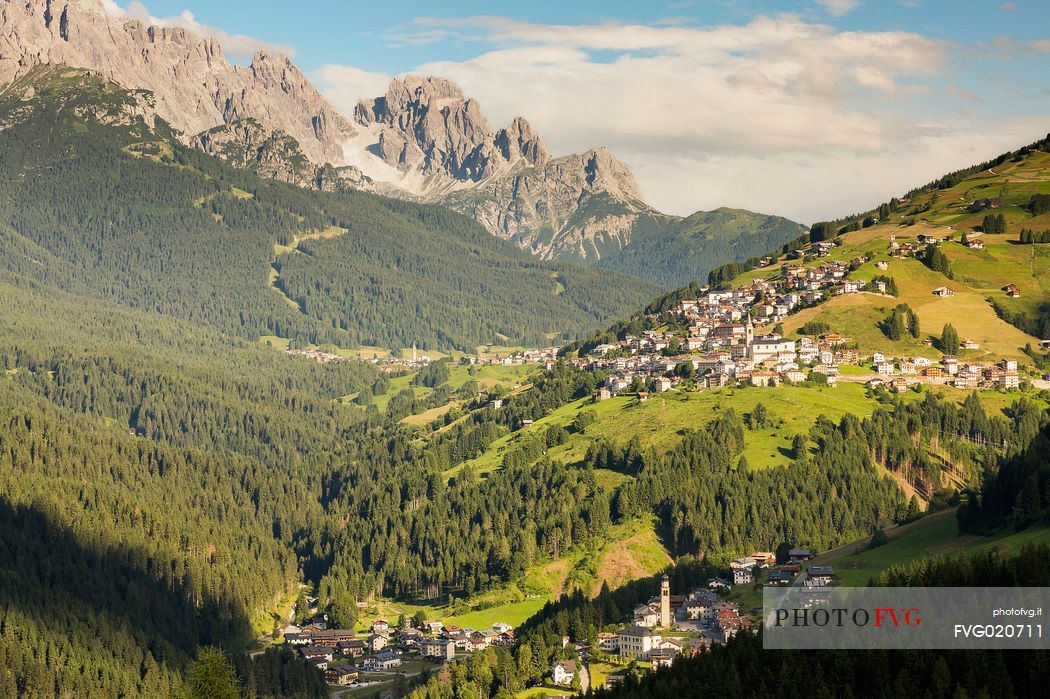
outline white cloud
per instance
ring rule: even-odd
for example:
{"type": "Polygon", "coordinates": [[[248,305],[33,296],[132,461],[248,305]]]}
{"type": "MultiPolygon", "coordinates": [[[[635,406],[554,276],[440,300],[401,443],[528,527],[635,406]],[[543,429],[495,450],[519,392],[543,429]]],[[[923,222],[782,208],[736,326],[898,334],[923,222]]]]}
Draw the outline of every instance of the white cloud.
{"type": "MultiPolygon", "coordinates": [[[[541,25],[496,17],[420,20],[397,31],[399,42],[439,34],[446,39],[475,42],[485,52],[465,61],[435,61],[418,66],[413,72],[451,78],[479,102],[495,128],[525,115],[558,155],[602,145],[607,146],[636,173],[650,203],[664,211],[681,214],[727,205],[784,215],[806,222],[862,210],[947,172],[987,158],[1046,132],[1036,120],[986,123],[958,111],[960,99],[979,106],[965,90],[946,90],[957,99],[937,102],[952,46],[909,32],[845,32],[788,15],[756,18],[745,26],[661,27],[608,24],[576,26],[541,25]]],[[[333,102],[349,111],[360,98],[383,94],[388,76],[330,65],[316,74],[321,87],[333,102]]]]}
{"type": "Polygon", "coordinates": [[[236,60],[248,60],[257,52],[264,49],[291,57],[296,53],[290,46],[268,42],[257,38],[241,34],[231,34],[222,29],[199,22],[190,10],[184,10],[176,15],[162,18],[153,15],[142,1],[134,0],[123,9],[115,0],[102,0],[102,4],[107,13],[113,16],[122,16],[136,19],[147,25],[152,25],[183,28],[198,35],[211,37],[219,41],[226,55],[236,60]]]}
{"type": "Polygon", "coordinates": [[[862,4],[861,0],[816,0],[818,4],[825,8],[828,14],[836,17],[844,15],[854,10],[862,4]]]}
{"type": "Polygon", "coordinates": [[[314,76],[317,82],[331,102],[339,106],[347,113],[351,113],[358,100],[364,98],[370,98],[385,94],[391,77],[385,73],[371,72],[348,66],[326,65],[317,71],[314,76]]]}

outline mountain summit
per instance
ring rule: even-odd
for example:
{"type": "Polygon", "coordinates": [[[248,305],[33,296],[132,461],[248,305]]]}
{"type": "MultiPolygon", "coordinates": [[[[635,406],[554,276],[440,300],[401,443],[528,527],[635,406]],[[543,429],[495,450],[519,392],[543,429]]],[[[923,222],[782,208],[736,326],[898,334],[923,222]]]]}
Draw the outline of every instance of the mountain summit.
{"type": "Polygon", "coordinates": [[[231,66],[215,38],[197,36],[181,28],[146,26],[134,18],[110,15],[100,0],[29,0],[5,3],[0,10],[0,84],[6,85],[38,65],[61,65],[90,69],[125,87],[153,91],[156,113],[189,137],[217,126],[253,116],[272,131],[279,130],[296,139],[305,155],[317,163],[341,161],[341,144],[355,132],[352,121],[326,101],[289,58],[264,51],[257,52],[249,66],[231,66]]]}
{"type": "Polygon", "coordinates": [[[629,243],[629,235],[623,235],[639,214],[650,210],[632,173],[604,148],[553,159],[544,141],[524,117],[518,116],[505,128],[495,130],[484,116],[477,100],[465,97],[459,86],[445,78],[410,75],[392,80],[385,95],[359,102],[353,113],[359,131],[348,147],[347,159],[374,180],[423,199],[438,201],[475,218],[496,236],[509,239],[543,257],[575,256],[595,260],[602,255],[592,243],[595,232],[616,237],[620,247],[629,243]],[[595,194],[602,194],[616,204],[617,212],[601,206],[590,216],[574,222],[574,217],[595,194]]]}
{"type": "Polygon", "coordinates": [[[477,182],[505,171],[507,167],[520,161],[532,165],[544,165],[551,158],[546,146],[523,117],[516,118],[508,128],[495,132],[484,117],[477,100],[465,98],[459,86],[446,78],[410,76],[392,81],[385,96],[359,102],[354,113],[355,120],[379,139],[369,150],[387,164],[405,174],[417,169],[424,175],[443,174],[454,181],[477,182]]]}

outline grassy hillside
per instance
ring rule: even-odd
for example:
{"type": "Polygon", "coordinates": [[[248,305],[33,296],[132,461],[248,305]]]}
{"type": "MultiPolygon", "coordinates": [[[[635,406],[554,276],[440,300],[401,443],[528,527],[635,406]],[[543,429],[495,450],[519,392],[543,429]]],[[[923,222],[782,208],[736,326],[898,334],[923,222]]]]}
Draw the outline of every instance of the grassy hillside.
{"type": "Polygon", "coordinates": [[[865,586],[872,580],[878,581],[881,572],[893,566],[905,566],[914,561],[924,558],[945,555],[969,554],[994,550],[1008,556],[1018,554],[1023,546],[1030,543],[1050,543],[1050,526],[1044,525],[1035,526],[1016,532],[1006,527],[986,535],[960,534],[955,515],[955,509],[936,513],[887,532],[890,542],[871,549],[867,540],[817,556],[812,565],[833,565],[839,584],[846,586],[865,586]]]}
{"type": "MultiPolygon", "coordinates": [[[[675,391],[655,396],[642,404],[631,394],[595,403],[591,398],[581,399],[563,406],[530,426],[499,439],[480,457],[449,470],[446,475],[451,476],[468,466],[483,474],[498,468],[505,453],[530,435],[541,434],[552,425],[567,426],[583,411],[594,411],[598,419],[581,433],[572,435],[566,444],[552,448],[547,454],[552,458],[572,463],[581,461],[590,445],[603,438],[622,444],[636,437],[642,444],[663,451],[672,447],[684,428],[698,427],[722,411],[731,409],[742,415],[750,412],[761,401],[777,424],[773,427],[747,432],[744,455],[753,469],[788,464],[790,445],[795,434],[806,433],[820,414],[836,420],[848,413],[865,416],[879,404],[866,397],[864,386],[844,383],[836,388],[806,388],[781,385],[775,388],[724,388],[693,392],[675,391]]],[[[620,474],[608,473],[604,477],[615,480],[620,474]]]]}
{"type": "MultiPolygon", "coordinates": [[[[861,255],[871,259],[853,273],[855,277],[869,280],[876,274],[894,277],[901,293],[898,298],[867,294],[839,297],[791,317],[783,326],[789,332],[814,319],[825,320],[833,329],[856,339],[862,348],[897,354],[938,354],[921,341],[939,335],[945,323],[952,322],[961,337],[980,343],[980,350],[962,353],[963,358],[1024,357],[1021,349],[1028,343],[1037,343],[1041,313],[1046,308],[1050,286],[1050,244],[1019,244],[1021,229],[1050,230],[1050,214],[1033,215],[1027,208],[1033,194],[1050,194],[1050,153],[1036,151],[1021,153],[989,169],[973,172],[947,187],[918,192],[877,224],[839,235],[828,259],[848,260],[861,255]],[[950,263],[951,278],[934,271],[913,257],[894,258],[889,255],[891,239],[900,244],[914,243],[919,235],[933,236],[943,241],[939,247],[950,263]],[[917,313],[923,330],[919,339],[907,337],[893,343],[878,329],[878,322],[898,303],[908,303],[917,313]],[[1007,233],[988,233],[981,230],[987,214],[1004,216],[1007,233]],[[1002,206],[975,212],[969,210],[974,199],[1001,199],[1002,206]],[[938,298],[931,291],[944,285],[956,292],[952,298],[938,298]],[[982,241],[984,249],[971,249],[962,244],[963,236],[982,241]],[[1009,298],[1002,289],[1012,283],[1021,290],[1021,298],[1009,298]],[[876,263],[888,264],[888,270],[877,269],[876,263]]],[[[770,265],[739,276],[734,285],[759,277],[772,277],[787,258],[783,256],[770,265]]],[[[820,258],[806,264],[822,264],[820,258]]]]}
{"type": "MultiPolygon", "coordinates": [[[[985,295],[961,282],[950,280],[926,267],[922,262],[914,259],[890,259],[886,254],[880,254],[855,272],[856,277],[869,279],[876,274],[888,275],[896,280],[900,293],[897,298],[867,293],[835,297],[823,304],[802,311],[784,322],[785,331],[792,332],[811,320],[826,321],[832,329],[854,339],[867,352],[879,351],[893,355],[940,357],[940,353],[923,341],[939,337],[946,322],[955,325],[961,339],[972,340],[980,344],[979,350],[963,350],[959,356],[964,359],[998,359],[1004,357],[1024,359],[1022,349],[1027,343],[1037,344],[1037,339],[1012,326],[999,317],[985,295]],[[880,330],[879,323],[900,303],[907,303],[918,315],[922,331],[919,338],[905,337],[898,341],[892,341],[880,330]],[[955,291],[954,297],[942,298],[933,295],[933,289],[946,285],[955,291]],[[887,261],[889,270],[878,270],[874,265],[879,261],[887,261]]],[[[853,256],[848,241],[840,253],[844,256],[853,256]]],[[[955,247],[945,243],[944,248],[955,247]]]]}

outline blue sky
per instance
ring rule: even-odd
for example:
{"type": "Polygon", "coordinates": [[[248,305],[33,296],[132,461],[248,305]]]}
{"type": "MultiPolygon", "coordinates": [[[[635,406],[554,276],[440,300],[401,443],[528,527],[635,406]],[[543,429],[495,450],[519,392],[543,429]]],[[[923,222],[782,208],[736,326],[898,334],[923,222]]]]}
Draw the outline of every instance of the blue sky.
{"type": "Polygon", "coordinates": [[[800,0],[780,2],[627,2],[620,0],[573,2],[396,2],[147,0],[144,4],[115,0],[129,12],[219,36],[231,61],[245,62],[259,45],[286,50],[335,104],[349,110],[358,98],[379,94],[390,77],[409,72],[440,74],[458,81],[497,127],[519,113],[530,119],[557,155],[605,144],[636,173],[650,202],[664,210],[681,213],[727,205],[781,213],[806,222],[860,209],[956,168],[1034,139],[1050,131],[1050,8],[1048,0],[979,1],[887,0],[800,0]]]}
{"type": "MultiPolygon", "coordinates": [[[[149,0],[144,4],[157,17],[170,17],[188,9],[201,23],[294,48],[296,62],[308,72],[330,63],[345,63],[369,70],[400,73],[437,58],[464,61],[482,48],[474,43],[450,41],[435,45],[395,45],[387,36],[421,17],[455,18],[483,15],[497,15],[538,23],[571,24],[596,24],[608,22],[651,24],[674,23],[695,25],[742,24],[760,14],[794,13],[850,31],[909,31],[972,45],[998,35],[1008,36],[1019,42],[1050,38],[1050,4],[1044,0],[1016,0],[1012,3],[976,0],[870,0],[856,4],[856,8],[837,16],[820,3],[809,0],[791,2],[693,1],[644,2],[620,0],[533,0],[529,3],[403,0],[399,2],[357,2],[330,0],[240,0],[149,0]]],[[[116,0],[126,9],[129,0],[116,0]]]]}

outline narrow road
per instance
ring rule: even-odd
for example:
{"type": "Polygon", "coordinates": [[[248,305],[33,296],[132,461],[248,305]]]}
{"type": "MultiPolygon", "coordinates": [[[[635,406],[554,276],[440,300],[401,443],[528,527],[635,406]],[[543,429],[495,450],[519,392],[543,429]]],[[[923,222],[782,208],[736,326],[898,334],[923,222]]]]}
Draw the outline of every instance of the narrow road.
{"type": "Polygon", "coordinates": [[[580,694],[586,694],[590,686],[590,678],[588,666],[589,655],[587,646],[578,644],[576,645],[579,662],[578,661],[580,676],[580,694]]]}

